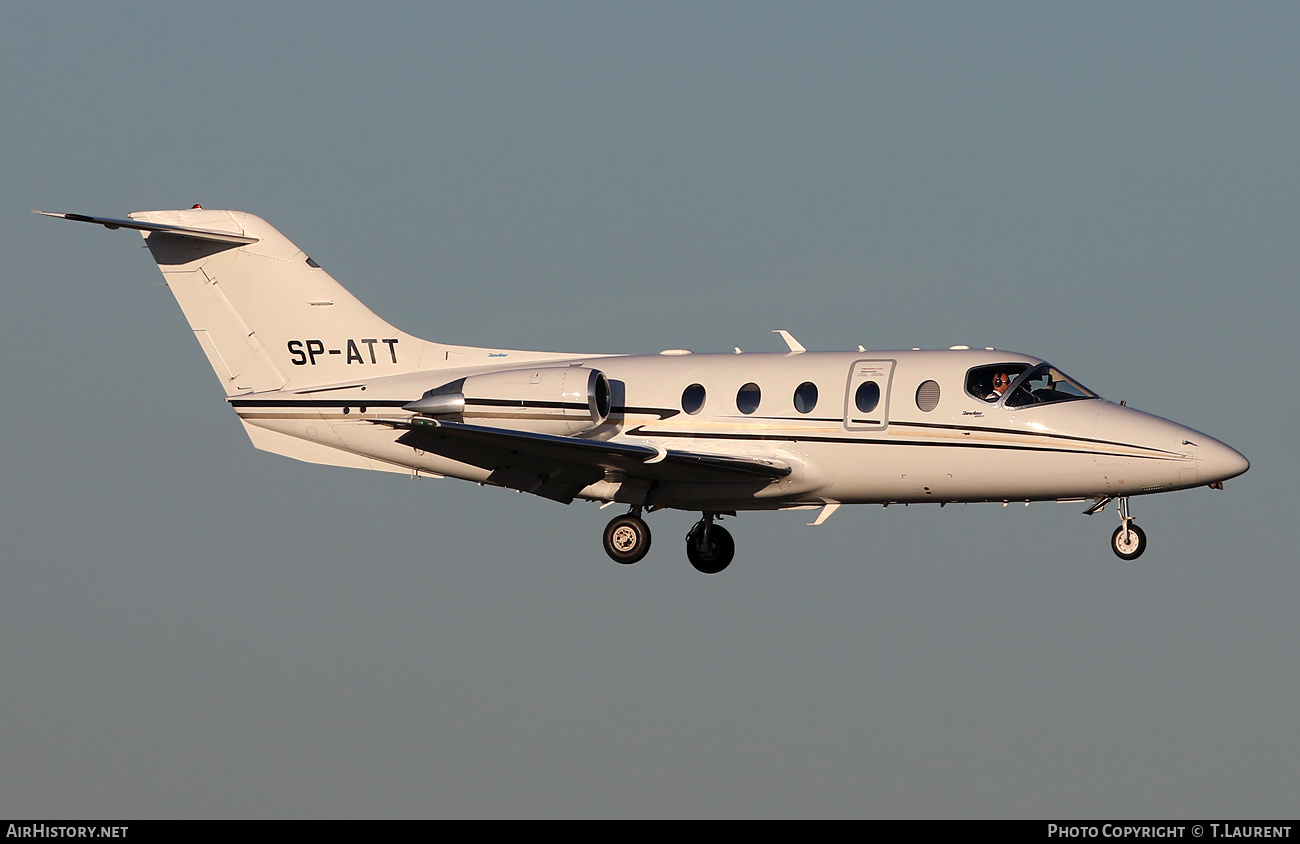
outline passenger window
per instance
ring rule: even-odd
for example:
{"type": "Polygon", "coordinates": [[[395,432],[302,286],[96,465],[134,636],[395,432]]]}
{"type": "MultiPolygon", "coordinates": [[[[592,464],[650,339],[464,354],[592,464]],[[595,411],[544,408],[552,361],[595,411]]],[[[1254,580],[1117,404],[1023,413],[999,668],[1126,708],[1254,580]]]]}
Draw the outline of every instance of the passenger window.
{"type": "Polygon", "coordinates": [[[927,380],[918,387],[916,395],[916,403],[918,408],[924,412],[930,412],[936,408],[940,397],[940,388],[937,382],[931,380],[927,380]]]}
{"type": "Polygon", "coordinates": [[[701,385],[697,383],[689,386],[683,391],[681,402],[683,410],[688,414],[698,414],[704,405],[706,396],[705,388],[701,385]]]}
{"type": "Polygon", "coordinates": [[[741,387],[737,394],[736,404],[741,413],[746,414],[752,414],[758,409],[761,398],[761,391],[757,384],[750,382],[741,387]]]}
{"type": "Polygon", "coordinates": [[[855,393],[855,404],[858,410],[863,413],[869,413],[875,410],[879,403],[881,394],[879,385],[873,381],[866,381],[859,385],[855,393]]]}
{"type": "Polygon", "coordinates": [[[797,411],[804,414],[811,413],[817,404],[818,392],[816,385],[810,382],[804,382],[797,387],[794,394],[794,405],[797,411]]]}

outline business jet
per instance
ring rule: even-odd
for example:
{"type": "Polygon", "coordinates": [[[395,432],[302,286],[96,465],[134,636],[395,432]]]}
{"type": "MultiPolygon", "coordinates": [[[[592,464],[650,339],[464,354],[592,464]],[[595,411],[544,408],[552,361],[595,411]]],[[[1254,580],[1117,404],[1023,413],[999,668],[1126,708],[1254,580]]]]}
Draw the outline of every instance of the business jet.
{"type": "Polygon", "coordinates": [[[1206,486],[1218,489],[1250,467],[1245,457],[1222,442],[1181,425],[1102,398],[1044,359],[993,349],[809,352],[785,330],[777,330],[789,351],[776,353],[695,354],[678,348],[651,355],[573,354],[440,344],[410,336],[380,319],[274,227],[250,213],[205,209],[135,212],[122,219],[44,212],[38,214],[140,232],[255,447],[306,462],[459,479],[522,491],[565,504],[579,498],[629,508],[607,524],[603,550],[620,564],[644,559],[652,542],[645,515],[666,508],[702,513],[686,537],[686,555],[696,570],[713,575],[727,568],[735,553],[734,539],[717,521],[743,511],[817,509],[816,526],[845,504],[1086,502],[1089,516],[1116,502],[1119,521],[1110,546],[1121,559],[1136,560],[1147,547],[1146,535],[1130,515],[1130,497],[1206,486]]]}

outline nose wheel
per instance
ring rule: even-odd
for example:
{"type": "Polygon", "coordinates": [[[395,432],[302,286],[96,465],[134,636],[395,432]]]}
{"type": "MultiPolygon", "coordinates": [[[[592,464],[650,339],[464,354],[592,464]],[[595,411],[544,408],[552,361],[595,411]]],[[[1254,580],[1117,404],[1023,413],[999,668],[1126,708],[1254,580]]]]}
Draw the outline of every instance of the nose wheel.
{"type": "Polygon", "coordinates": [[[1127,497],[1119,497],[1118,502],[1118,507],[1121,524],[1112,535],[1111,542],[1112,549],[1117,556],[1126,561],[1136,560],[1146,549],[1147,541],[1144,531],[1134,523],[1129,513],[1127,497]]]}
{"type": "Polygon", "coordinates": [[[1116,529],[1112,536],[1112,549],[1117,556],[1126,561],[1136,560],[1146,548],[1146,539],[1144,531],[1134,523],[1130,522],[1127,526],[1122,525],[1116,529]]]}
{"type": "Polygon", "coordinates": [[[635,512],[615,518],[607,526],[603,535],[603,545],[607,555],[620,564],[629,565],[637,562],[644,558],[650,549],[651,537],[649,527],[635,512]]]}
{"type": "Polygon", "coordinates": [[[686,542],[687,558],[695,569],[706,574],[716,574],[726,569],[733,559],[735,550],[734,540],[726,529],[713,524],[714,513],[706,513],[701,521],[695,524],[687,535],[686,542]]]}

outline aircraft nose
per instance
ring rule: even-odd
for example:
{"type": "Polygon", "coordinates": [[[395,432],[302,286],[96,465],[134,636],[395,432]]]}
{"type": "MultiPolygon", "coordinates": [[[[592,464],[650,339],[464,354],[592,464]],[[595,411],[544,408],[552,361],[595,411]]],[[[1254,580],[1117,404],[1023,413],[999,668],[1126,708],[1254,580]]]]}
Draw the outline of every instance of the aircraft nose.
{"type": "Polygon", "coordinates": [[[1250,463],[1241,453],[1219,441],[1207,438],[1208,442],[1200,442],[1197,449],[1200,473],[1204,480],[1217,483],[1241,475],[1249,469],[1250,463]]]}

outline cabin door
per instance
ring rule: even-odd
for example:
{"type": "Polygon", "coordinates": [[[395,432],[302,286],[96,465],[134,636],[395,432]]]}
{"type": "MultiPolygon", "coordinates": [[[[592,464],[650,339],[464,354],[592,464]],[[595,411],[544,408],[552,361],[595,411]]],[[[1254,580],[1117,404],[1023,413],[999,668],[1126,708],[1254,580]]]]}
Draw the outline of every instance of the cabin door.
{"type": "Polygon", "coordinates": [[[895,364],[894,360],[874,360],[864,359],[855,361],[850,369],[845,397],[844,416],[844,427],[850,430],[882,430],[888,426],[888,405],[892,375],[895,364]]]}

